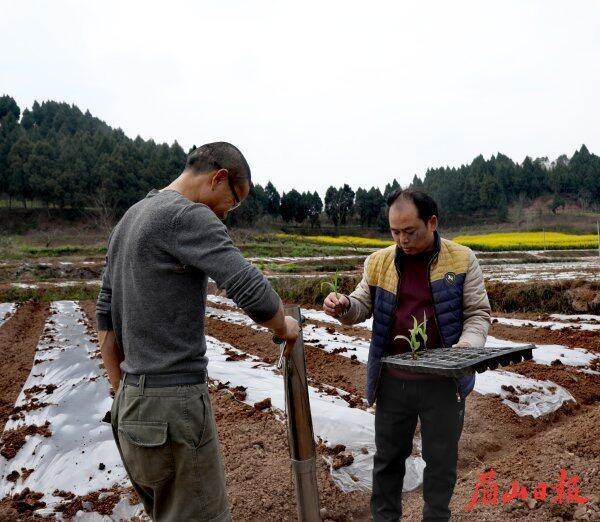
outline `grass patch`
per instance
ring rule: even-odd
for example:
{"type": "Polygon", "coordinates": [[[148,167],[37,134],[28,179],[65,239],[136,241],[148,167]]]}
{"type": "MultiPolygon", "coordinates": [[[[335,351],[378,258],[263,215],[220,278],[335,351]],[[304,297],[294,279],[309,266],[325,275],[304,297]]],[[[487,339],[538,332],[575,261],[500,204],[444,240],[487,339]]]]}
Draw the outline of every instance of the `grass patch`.
{"type": "Polygon", "coordinates": [[[294,263],[281,263],[283,264],[259,262],[261,263],[257,263],[257,266],[261,271],[266,270],[273,272],[280,273],[294,273],[301,272],[303,267],[301,267],[294,263]]]}
{"type": "Polygon", "coordinates": [[[270,240],[263,236],[264,241],[259,241],[248,243],[237,243],[236,245],[246,257],[261,257],[265,258],[272,257],[328,257],[344,255],[359,255],[371,253],[371,250],[361,248],[324,245],[307,244],[290,241],[280,241],[272,236],[270,240]]]}
{"type": "MultiPolygon", "coordinates": [[[[577,280],[551,283],[534,282],[514,284],[510,283],[492,282],[485,283],[493,313],[512,312],[565,313],[565,314],[584,313],[600,314],[600,283],[577,280]]],[[[270,283],[285,302],[289,303],[315,305],[320,307],[329,291],[320,284],[328,280],[327,276],[310,278],[282,278],[270,279],[270,283]]],[[[339,292],[347,295],[352,292],[360,281],[360,275],[342,277],[339,292]]]]}
{"type": "Polygon", "coordinates": [[[338,264],[316,264],[278,263],[257,262],[256,265],[261,271],[268,271],[274,273],[278,273],[289,274],[314,272],[321,273],[330,273],[338,271],[342,272],[355,270],[361,263],[347,264],[340,263],[338,264]]]}
{"type": "Polygon", "coordinates": [[[55,257],[74,254],[85,255],[96,255],[105,254],[108,248],[104,247],[76,246],[72,245],[63,245],[51,247],[45,247],[26,245],[20,246],[20,251],[28,256],[47,257],[55,257]]]}
{"type": "Polygon", "coordinates": [[[572,314],[581,312],[596,314],[600,313],[600,283],[592,283],[580,280],[551,283],[535,282],[515,284],[496,282],[486,282],[486,288],[493,312],[531,312],[572,314]]]}
{"type": "Polygon", "coordinates": [[[579,249],[592,249],[598,247],[598,239],[596,235],[592,234],[581,235],[569,234],[558,232],[547,232],[539,231],[537,232],[522,232],[496,233],[477,235],[463,235],[454,237],[453,241],[476,250],[485,251],[522,250],[539,250],[543,249],[554,250],[579,249]]]}
{"type": "Polygon", "coordinates": [[[100,286],[96,285],[81,284],[72,286],[64,287],[30,288],[23,288],[11,287],[0,289],[0,302],[21,302],[31,300],[41,302],[45,302],[61,300],[72,300],[76,301],[83,300],[96,300],[99,292],[100,286]]]}
{"type": "MultiPolygon", "coordinates": [[[[323,277],[307,278],[287,278],[283,277],[275,279],[270,279],[270,283],[283,300],[290,303],[298,303],[318,305],[322,304],[329,291],[321,286],[322,284],[331,278],[325,275],[323,277]]],[[[351,293],[356,287],[362,277],[361,276],[340,276],[340,287],[338,291],[345,294],[351,293]]]]}

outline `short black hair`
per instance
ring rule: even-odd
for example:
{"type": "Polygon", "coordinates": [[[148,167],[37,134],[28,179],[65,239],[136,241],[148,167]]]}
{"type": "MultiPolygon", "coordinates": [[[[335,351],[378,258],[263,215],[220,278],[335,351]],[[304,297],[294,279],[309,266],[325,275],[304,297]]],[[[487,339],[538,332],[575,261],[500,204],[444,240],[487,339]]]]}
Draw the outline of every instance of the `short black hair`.
{"type": "Polygon", "coordinates": [[[246,180],[251,186],[251,173],[250,168],[245,158],[239,149],[233,145],[227,142],[216,142],[205,144],[196,148],[188,154],[185,167],[198,174],[210,172],[216,169],[227,169],[232,177],[232,181],[237,185],[241,184],[246,180]]]}
{"type": "Polygon", "coordinates": [[[389,209],[394,203],[400,199],[405,200],[412,201],[416,207],[418,211],[419,218],[426,223],[427,223],[432,216],[438,216],[438,206],[434,199],[423,191],[408,189],[397,188],[388,196],[387,203],[389,209]]]}

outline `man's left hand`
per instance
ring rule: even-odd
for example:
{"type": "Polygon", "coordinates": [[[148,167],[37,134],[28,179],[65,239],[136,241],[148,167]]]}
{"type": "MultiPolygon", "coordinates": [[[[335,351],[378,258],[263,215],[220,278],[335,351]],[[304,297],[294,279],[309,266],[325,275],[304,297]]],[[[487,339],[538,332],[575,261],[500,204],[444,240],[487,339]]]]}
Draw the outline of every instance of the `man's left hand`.
{"type": "Polygon", "coordinates": [[[471,347],[471,345],[469,342],[465,341],[461,341],[453,345],[451,346],[453,347],[471,347]]]}

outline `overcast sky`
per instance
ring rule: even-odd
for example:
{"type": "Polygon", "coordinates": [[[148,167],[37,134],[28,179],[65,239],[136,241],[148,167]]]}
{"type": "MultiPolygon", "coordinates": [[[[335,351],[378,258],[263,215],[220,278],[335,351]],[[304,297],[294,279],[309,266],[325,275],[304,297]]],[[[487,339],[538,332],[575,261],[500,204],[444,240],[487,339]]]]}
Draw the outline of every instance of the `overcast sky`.
{"type": "Polygon", "coordinates": [[[128,136],[179,143],[185,148],[222,139],[236,144],[248,158],[256,183],[272,181],[279,190],[318,190],[322,195],[329,185],[383,186],[395,177],[403,186],[430,167],[468,163],[481,152],[486,158],[500,151],[520,162],[526,155],[555,157],[585,145],[600,154],[600,1],[445,1],[441,2],[245,1],[39,1],[0,0],[0,92],[13,96],[22,108],[47,99],[72,103],[116,127],[121,127],[128,136]]]}

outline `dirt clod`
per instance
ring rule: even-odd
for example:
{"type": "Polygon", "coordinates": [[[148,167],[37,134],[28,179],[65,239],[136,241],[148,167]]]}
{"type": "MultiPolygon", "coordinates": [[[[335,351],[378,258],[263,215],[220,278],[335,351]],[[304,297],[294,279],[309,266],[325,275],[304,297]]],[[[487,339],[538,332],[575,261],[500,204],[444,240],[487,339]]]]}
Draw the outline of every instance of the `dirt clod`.
{"type": "Polygon", "coordinates": [[[254,407],[255,410],[260,411],[267,409],[272,407],[271,398],[267,398],[261,401],[254,403],[253,407],[254,407]]]}
{"type": "Polygon", "coordinates": [[[25,488],[20,492],[0,500],[0,512],[1,520],[10,520],[10,518],[4,518],[5,514],[16,512],[18,517],[13,520],[20,520],[24,517],[31,517],[36,510],[46,507],[46,503],[40,500],[44,495],[40,492],[32,492],[29,488],[25,488]]]}
{"type": "Polygon", "coordinates": [[[332,467],[337,470],[342,467],[348,466],[354,462],[354,458],[351,452],[341,452],[336,454],[333,460],[332,467]]]}
{"type": "Polygon", "coordinates": [[[18,471],[14,470],[6,476],[6,480],[7,480],[11,482],[16,482],[20,476],[20,474],[18,471]]]}
{"type": "Polygon", "coordinates": [[[40,426],[34,425],[28,425],[10,430],[4,432],[0,441],[0,454],[8,460],[12,459],[26,442],[26,436],[41,435],[45,437],[50,437],[52,433],[49,428],[50,424],[47,420],[44,425],[40,426]]]}

